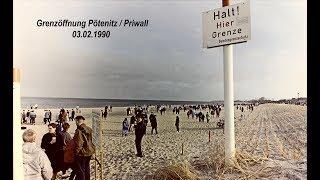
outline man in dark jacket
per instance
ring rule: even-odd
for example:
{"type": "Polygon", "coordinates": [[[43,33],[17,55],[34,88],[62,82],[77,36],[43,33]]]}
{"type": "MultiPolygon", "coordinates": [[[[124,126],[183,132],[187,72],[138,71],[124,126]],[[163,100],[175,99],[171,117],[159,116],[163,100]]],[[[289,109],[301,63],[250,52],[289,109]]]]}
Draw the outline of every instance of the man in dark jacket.
{"type": "Polygon", "coordinates": [[[177,132],[179,132],[179,125],[180,121],[179,123],[179,118],[180,117],[176,116],[176,120],[175,124],[177,132]]]}
{"type": "Polygon", "coordinates": [[[74,135],[75,150],[75,154],[76,174],[76,179],[79,180],[90,180],[90,161],[91,157],[95,152],[95,147],[92,141],[92,133],[93,133],[92,129],[84,124],[84,122],[85,118],[82,116],[78,116],[74,119],[76,120],[77,128],[74,135]]]}
{"type": "Polygon", "coordinates": [[[57,174],[61,169],[60,163],[63,158],[59,152],[59,134],[57,134],[56,129],[56,124],[54,123],[50,123],[48,126],[48,130],[49,132],[45,134],[42,138],[41,143],[41,148],[45,150],[45,152],[49,159],[50,160],[53,171],[53,175],[52,178],[53,180],[57,178],[56,177],[57,174]]]}
{"type": "Polygon", "coordinates": [[[141,115],[137,117],[137,124],[134,126],[135,130],[135,142],[137,153],[136,155],[139,157],[143,157],[141,149],[141,142],[144,135],[146,131],[146,126],[142,119],[141,115]]]}
{"type": "Polygon", "coordinates": [[[157,123],[156,116],[152,113],[154,112],[152,112],[149,117],[150,123],[151,123],[152,131],[151,129],[151,134],[153,134],[153,130],[155,129],[156,134],[158,134],[157,129],[157,123]]]}

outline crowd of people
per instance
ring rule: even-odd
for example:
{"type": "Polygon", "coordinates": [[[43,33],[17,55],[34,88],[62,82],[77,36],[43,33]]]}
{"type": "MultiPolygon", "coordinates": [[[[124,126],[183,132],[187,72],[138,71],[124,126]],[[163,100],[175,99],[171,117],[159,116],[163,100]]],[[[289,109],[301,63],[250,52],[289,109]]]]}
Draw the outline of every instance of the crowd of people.
{"type": "Polygon", "coordinates": [[[23,134],[23,160],[25,172],[25,179],[39,179],[52,180],[56,179],[58,172],[62,171],[62,178],[69,177],[70,180],[76,179],[77,180],[90,180],[90,161],[95,151],[95,147],[92,141],[92,129],[85,124],[85,118],[82,116],[77,116],[74,118],[77,126],[73,138],[68,131],[70,126],[70,124],[66,121],[70,118],[64,109],[61,109],[57,120],[54,124],[49,121],[48,128],[48,132],[44,134],[41,140],[41,146],[37,147],[35,143],[36,133],[33,129],[27,129],[23,134]],[[68,169],[72,170],[70,175],[66,173],[68,169]]]}
{"type": "MultiPolygon", "coordinates": [[[[95,151],[95,147],[92,141],[92,129],[84,124],[85,118],[82,116],[76,116],[76,112],[81,111],[76,107],[76,111],[72,108],[70,113],[64,109],[61,109],[55,123],[51,122],[53,113],[49,110],[44,110],[44,124],[48,123],[48,132],[41,138],[41,146],[37,147],[35,143],[36,136],[36,132],[31,129],[26,130],[23,135],[23,151],[25,174],[25,179],[41,179],[52,180],[56,179],[58,172],[62,172],[62,178],[67,177],[72,179],[90,180],[90,161],[95,151]],[[67,121],[75,121],[77,128],[73,137],[68,133],[70,125],[67,121]],[[71,174],[66,171],[71,169],[71,174]]],[[[127,115],[122,122],[122,136],[127,136],[130,132],[134,130],[135,137],[136,157],[143,157],[143,153],[141,147],[142,140],[146,133],[148,123],[150,122],[151,126],[151,134],[158,134],[158,127],[157,116],[152,110],[149,116],[150,106],[135,106],[132,108],[128,106],[125,110],[127,115]]],[[[214,105],[184,105],[172,106],[156,105],[155,110],[162,115],[168,109],[172,109],[173,114],[175,114],[175,125],[176,132],[180,132],[180,111],[185,112],[188,118],[195,118],[201,122],[205,122],[209,123],[211,119],[215,117],[219,118],[222,105],[218,104],[214,105]]],[[[25,112],[23,109],[22,116],[23,123],[30,118],[30,124],[34,124],[36,116],[33,110],[25,112]]],[[[106,106],[101,112],[101,116],[106,119],[108,115],[108,112],[112,112],[112,106],[106,106]]],[[[245,106],[236,105],[236,109],[243,112],[245,106]]],[[[220,118],[218,125],[219,127],[223,127],[224,123],[220,118]]],[[[253,112],[253,105],[248,105],[247,109],[253,112]]]]}
{"type": "MultiPolygon", "coordinates": [[[[22,112],[21,115],[21,121],[23,124],[27,124],[27,123],[35,125],[35,123],[37,115],[35,111],[35,110],[30,109],[32,110],[27,110],[27,113],[24,109],[22,112]]],[[[51,123],[52,117],[53,119],[51,110],[44,109],[44,116],[43,120],[44,124],[51,123]]],[[[69,110],[66,110],[66,114],[68,118],[69,121],[73,121],[75,117],[76,113],[77,112],[73,109],[72,108],[70,113],[69,110]]],[[[58,115],[57,113],[57,118],[59,118],[60,112],[58,115]]]]}
{"type": "Polygon", "coordinates": [[[25,124],[29,122],[29,124],[31,124],[35,125],[35,121],[37,116],[35,111],[31,109],[32,110],[27,110],[27,111],[26,113],[24,109],[21,115],[21,121],[24,125],[25,124]]]}

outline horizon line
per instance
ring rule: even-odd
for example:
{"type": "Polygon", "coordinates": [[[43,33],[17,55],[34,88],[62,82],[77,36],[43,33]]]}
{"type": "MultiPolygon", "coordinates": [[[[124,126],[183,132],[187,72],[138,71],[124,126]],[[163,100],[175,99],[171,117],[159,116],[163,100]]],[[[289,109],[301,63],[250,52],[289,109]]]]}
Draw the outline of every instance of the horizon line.
{"type": "MultiPolygon", "coordinates": [[[[212,100],[208,101],[198,100],[169,100],[151,99],[140,99],[130,98],[126,99],[110,98],[100,98],[76,97],[39,97],[25,96],[21,96],[21,98],[47,98],[52,99],[56,98],[65,99],[86,99],[103,100],[124,100],[147,101],[162,101],[175,102],[173,101],[180,102],[216,102],[214,101],[222,102],[220,101],[224,102],[224,100],[212,100]]],[[[248,101],[257,100],[259,99],[243,100],[237,99],[233,101],[248,101]]],[[[286,100],[288,99],[286,98],[281,98],[277,100],[272,100],[273,101],[286,100]]],[[[296,99],[296,97],[291,97],[293,98],[288,98],[289,99],[296,99]]],[[[299,99],[302,98],[308,98],[306,97],[299,97],[299,99]]],[[[271,99],[266,98],[266,100],[271,100],[271,99]]]]}
{"type": "Polygon", "coordinates": [[[56,98],[65,99],[86,99],[103,100],[133,100],[140,101],[138,100],[143,101],[167,101],[171,102],[169,101],[175,102],[173,101],[184,102],[203,102],[220,101],[224,101],[222,100],[213,100],[209,101],[197,100],[168,100],[152,99],[140,99],[130,98],[126,99],[110,98],[91,98],[85,97],[87,98],[83,97],[39,97],[25,96],[21,96],[21,98],[48,98],[52,99],[56,98]]]}

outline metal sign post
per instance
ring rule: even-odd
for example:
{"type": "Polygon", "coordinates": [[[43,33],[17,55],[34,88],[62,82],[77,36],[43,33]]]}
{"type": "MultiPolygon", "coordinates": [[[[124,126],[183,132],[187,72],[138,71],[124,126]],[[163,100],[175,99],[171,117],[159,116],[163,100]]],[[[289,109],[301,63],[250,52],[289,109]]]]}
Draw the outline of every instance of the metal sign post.
{"type": "MultiPolygon", "coordinates": [[[[234,122],[234,100],[233,79],[233,45],[225,45],[227,46],[223,46],[224,61],[223,66],[224,64],[224,93],[225,123],[225,127],[224,125],[225,131],[225,160],[227,164],[232,164],[235,156],[235,143],[234,122]]],[[[223,7],[225,6],[229,6],[229,0],[223,0],[222,3],[223,3],[223,7]]]]}
{"type": "Polygon", "coordinates": [[[225,123],[224,127],[225,143],[225,162],[230,165],[233,164],[235,156],[235,144],[234,121],[234,97],[233,74],[233,44],[240,43],[248,41],[251,37],[250,20],[250,9],[249,2],[245,2],[233,5],[229,5],[229,0],[222,0],[222,6],[224,7],[208,11],[202,13],[203,31],[203,48],[211,48],[223,46],[223,55],[224,77],[224,95],[225,123]]]}
{"type": "Polygon", "coordinates": [[[234,159],[235,155],[235,143],[234,122],[234,99],[233,78],[233,45],[228,45],[223,47],[224,59],[224,103],[225,113],[224,111],[225,117],[225,127],[224,125],[225,131],[224,130],[225,135],[225,159],[227,164],[232,164],[232,160],[234,159]]]}
{"type": "Polygon", "coordinates": [[[16,180],[24,179],[23,161],[22,158],[23,158],[22,151],[22,147],[23,141],[22,143],[21,124],[21,104],[20,83],[20,70],[15,68],[13,68],[13,179],[16,180]]]}

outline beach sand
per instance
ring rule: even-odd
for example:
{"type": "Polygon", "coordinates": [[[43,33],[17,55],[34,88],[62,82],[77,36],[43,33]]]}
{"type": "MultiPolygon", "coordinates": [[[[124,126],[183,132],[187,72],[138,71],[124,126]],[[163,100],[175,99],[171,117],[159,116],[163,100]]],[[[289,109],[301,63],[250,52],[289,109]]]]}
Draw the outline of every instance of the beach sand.
{"type": "MultiPolygon", "coordinates": [[[[163,116],[153,110],[157,116],[158,128],[158,134],[151,135],[151,129],[150,122],[148,123],[147,132],[142,141],[142,146],[143,158],[136,157],[135,144],[134,140],[135,136],[132,130],[128,136],[122,137],[122,122],[126,115],[125,107],[113,107],[113,111],[109,113],[107,119],[103,121],[103,151],[104,179],[152,179],[154,172],[158,169],[169,165],[181,163],[186,163],[193,167],[196,171],[197,175],[200,179],[214,179],[214,170],[207,167],[197,167],[195,162],[202,162],[210,161],[210,157],[214,154],[217,147],[223,147],[223,129],[218,128],[216,124],[219,119],[223,118],[224,114],[223,107],[219,117],[211,118],[210,122],[200,122],[196,119],[188,119],[186,113],[181,110],[179,115],[180,119],[180,133],[176,132],[175,125],[175,120],[176,114],[172,114],[172,109],[169,109],[163,116]],[[209,143],[209,131],[211,131],[211,138],[209,143]]],[[[240,110],[235,110],[235,123],[236,149],[247,152],[253,155],[267,157],[268,160],[264,162],[264,166],[274,169],[270,173],[259,176],[259,179],[290,179],[294,178],[301,179],[306,179],[307,173],[307,117],[306,106],[302,106],[282,104],[264,104],[256,107],[253,112],[246,109],[242,114],[240,110]]],[[[37,114],[36,125],[23,125],[29,128],[34,129],[38,134],[36,142],[40,146],[42,136],[47,132],[47,126],[43,122],[44,109],[36,109],[37,114]]],[[[81,108],[81,114],[85,116],[87,125],[91,126],[91,108],[81,108]]],[[[69,131],[72,137],[76,128],[75,122],[69,122],[71,126],[69,131]]],[[[55,119],[55,115],[60,111],[57,109],[50,109],[53,113],[53,118],[52,123],[55,119]]],[[[224,178],[233,177],[226,174],[224,178]]],[[[99,110],[104,108],[93,108],[99,110]]],[[[91,177],[94,179],[94,172],[91,177]]]]}

